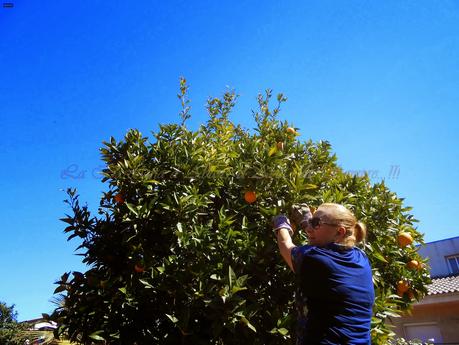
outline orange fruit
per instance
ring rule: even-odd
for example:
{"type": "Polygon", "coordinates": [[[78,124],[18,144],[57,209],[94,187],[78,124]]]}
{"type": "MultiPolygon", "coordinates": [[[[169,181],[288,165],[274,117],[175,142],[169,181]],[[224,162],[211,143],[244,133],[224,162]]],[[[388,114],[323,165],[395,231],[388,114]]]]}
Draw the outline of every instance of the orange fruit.
{"type": "Polygon", "coordinates": [[[255,202],[257,198],[255,191],[246,191],[244,195],[244,198],[247,203],[251,204],[255,202]]]}
{"type": "Polygon", "coordinates": [[[397,295],[401,296],[400,297],[404,296],[402,295],[409,290],[409,283],[405,280],[401,280],[397,282],[396,291],[397,289],[397,295]]]}
{"type": "Polygon", "coordinates": [[[141,273],[144,272],[144,267],[142,265],[138,264],[137,263],[134,267],[134,269],[137,273],[141,273]]]}
{"type": "Polygon", "coordinates": [[[413,242],[413,239],[410,233],[406,232],[400,232],[397,237],[397,239],[399,246],[403,248],[409,245],[413,242]]]}
{"type": "Polygon", "coordinates": [[[287,127],[287,132],[288,134],[292,134],[295,135],[297,133],[295,129],[291,127],[289,127],[288,129],[287,127]]]}
{"type": "Polygon", "coordinates": [[[124,199],[121,193],[119,193],[115,195],[114,200],[118,203],[124,203],[124,199]]]}
{"type": "Polygon", "coordinates": [[[284,147],[284,143],[282,142],[277,142],[276,146],[278,150],[283,151],[284,147]]]}
{"type": "Polygon", "coordinates": [[[414,270],[419,268],[419,262],[416,260],[412,260],[407,263],[407,268],[411,270],[414,270]]]}

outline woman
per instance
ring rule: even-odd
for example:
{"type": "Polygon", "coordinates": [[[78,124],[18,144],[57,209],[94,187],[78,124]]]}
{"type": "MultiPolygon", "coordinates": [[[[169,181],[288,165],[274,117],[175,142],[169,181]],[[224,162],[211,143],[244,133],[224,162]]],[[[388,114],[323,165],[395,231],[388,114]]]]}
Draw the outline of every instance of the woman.
{"type": "Polygon", "coordinates": [[[358,222],[351,211],[339,204],[326,203],[321,205],[313,215],[305,204],[294,207],[291,215],[292,221],[305,230],[309,241],[309,245],[295,246],[291,238],[293,231],[288,218],[284,215],[276,216],[273,220],[273,225],[281,255],[288,265],[297,274],[298,288],[296,297],[298,314],[297,345],[332,344],[370,344],[370,325],[374,295],[371,267],[368,259],[363,251],[354,246],[365,239],[366,229],[362,223],[358,222]]]}

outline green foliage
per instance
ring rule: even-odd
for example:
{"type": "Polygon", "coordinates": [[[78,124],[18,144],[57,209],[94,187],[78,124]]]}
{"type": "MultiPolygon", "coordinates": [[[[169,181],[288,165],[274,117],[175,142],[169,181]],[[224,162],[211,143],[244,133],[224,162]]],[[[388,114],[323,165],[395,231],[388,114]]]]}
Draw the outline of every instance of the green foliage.
{"type": "Polygon", "coordinates": [[[3,327],[8,324],[17,322],[17,313],[14,309],[14,305],[9,306],[5,303],[4,302],[0,302],[0,326],[3,327]]]}
{"type": "Polygon", "coordinates": [[[28,326],[27,324],[17,322],[17,313],[14,309],[14,305],[8,306],[5,302],[0,302],[0,344],[5,345],[22,345],[24,340],[24,332],[28,326]]]}
{"type": "Polygon", "coordinates": [[[389,341],[389,345],[433,345],[433,344],[425,342],[425,343],[420,340],[406,340],[402,338],[397,338],[397,339],[389,341]]]}
{"type": "MultiPolygon", "coordinates": [[[[306,202],[315,207],[324,202],[337,202],[348,206],[369,227],[368,241],[363,248],[368,254],[373,265],[376,294],[372,336],[375,344],[384,344],[391,334],[385,322],[408,308],[413,301],[408,294],[396,296],[396,284],[401,278],[409,281],[414,300],[425,294],[429,276],[425,268],[414,271],[407,269],[406,263],[412,259],[421,260],[414,245],[401,249],[397,243],[396,234],[402,230],[410,233],[417,243],[422,243],[422,237],[413,226],[416,221],[400,199],[382,183],[371,184],[367,176],[353,176],[343,171],[337,164],[328,142],[300,142],[295,134],[286,130],[290,125],[277,119],[284,96],[279,94],[275,108],[271,108],[271,90],[258,97],[259,110],[253,113],[257,126],[253,132],[231,122],[229,116],[237,98],[233,92],[226,92],[222,98],[210,98],[207,103],[209,120],[196,131],[187,129],[186,120],[190,117],[186,83],[182,79],[179,97],[183,107],[181,124],[162,124],[151,141],[136,130],[130,130],[121,142],[111,138],[101,150],[106,167],[103,172],[107,188],[101,199],[98,215],[93,217],[86,206],[81,206],[76,191],[70,189],[68,203],[73,212],[62,220],[68,224],[65,233],[81,241],[79,248],[89,269],[85,272],[71,272],[63,274],[55,291],[67,294],[63,304],[50,316],[61,325],[59,332],[65,332],[71,340],[85,344],[107,341],[112,344],[287,344],[293,342],[295,317],[293,305],[294,277],[280,258],[270,224],[272,216],[280,212],[287,212],[293,203],[306,202]],[[256,191],[257,199],[252,205],[244,201],[244,192],[256,191]]],[[[304,236],[298,233],[295,239],[297,244],[306,242],[304,236]]]]}

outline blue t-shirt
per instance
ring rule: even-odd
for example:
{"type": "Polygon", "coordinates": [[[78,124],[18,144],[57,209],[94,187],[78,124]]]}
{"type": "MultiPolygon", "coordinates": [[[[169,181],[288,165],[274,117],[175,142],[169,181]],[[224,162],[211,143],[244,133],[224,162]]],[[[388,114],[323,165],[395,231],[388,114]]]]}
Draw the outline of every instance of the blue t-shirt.
{"type": "Polygon", "coordinates": [[[374,290],[370,263],[364,252],[357,248],[347,248],[337,244],[333,243],[325,247],[319,247],[307,245],[294,248],[291,253],[293,265],[298,279],[298,289],[296,297],[298,316],[297,345],[334,344],[344,344],[348,345],[365,344],[370,344],[370,325],[374,300],[374,290]]]}

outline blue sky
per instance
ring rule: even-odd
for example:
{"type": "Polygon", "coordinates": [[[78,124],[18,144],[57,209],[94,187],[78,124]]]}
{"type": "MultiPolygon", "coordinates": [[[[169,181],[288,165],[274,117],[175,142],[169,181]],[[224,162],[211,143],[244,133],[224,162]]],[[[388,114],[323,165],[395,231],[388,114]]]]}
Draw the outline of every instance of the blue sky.
{"type": "Polygon", "coordinates": [[[66,240],[60,220],[68,210],[62,201],[66,187],[77,187],[82,199],[95,209],[103,187],[95,173],[101,166],[99,149],[110,136],[120,139],[129,128],[137,128],[147,135],[161,123],[179,121],[178,80],[183,75],[189,80],[192,111],[191,127],[207,120],[204,105],[207,97],[220,95],[227,87],[234,88],[240,97],[232,119],[248,128],[255,126],[249,110],[256,107],[256,95],[268,87],[289,97],[279,116],[300,128],[301,139],[330,140],[343,168],[352,171],[371,171],[375,181],[384,180],[412,209],[427,242],[459,235],[456,224],[459,166],[458,144],[459,74],[459,4],[454,1],[262,1],[134,1],[86,1],[62,2],[13,0],[14,8],[0,8],[0,115],[2,134],[0,157],[3,167],[0,171],[0,225],[2,249],[0,253],[0,300],[15,304],[21,320],[33,318],[52,310],[53,282],[65,271],[83,269],[80,259],[73,251],[78,244],[66,240]],[[390,172],[393,166],[400,170],[390,172]]]}

